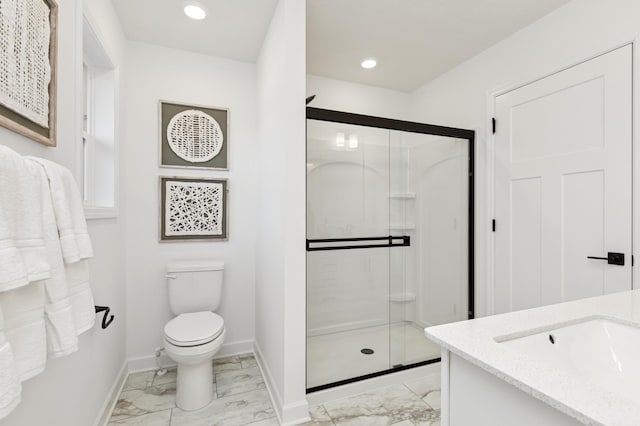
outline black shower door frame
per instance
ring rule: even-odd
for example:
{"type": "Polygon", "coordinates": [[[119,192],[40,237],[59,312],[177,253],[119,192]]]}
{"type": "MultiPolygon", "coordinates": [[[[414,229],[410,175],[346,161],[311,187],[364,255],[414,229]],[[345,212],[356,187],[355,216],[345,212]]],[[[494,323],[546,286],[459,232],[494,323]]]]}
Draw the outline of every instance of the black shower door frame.
{"type": "MultiPolygon", "coordinates": [[[[474,319],[475,293],[475,252],[474,248],[475,194],[474,178],[475,174],[475,132],[471,130],[372,116],[312,107],[306,107],[306,119],[370,127],[383,129],[464,139],[468,141],[468,168],[469,172],[468,181],[468,319],[474,319]]],[[[351,378],[306,389],[307,394],[351,383],[434,363],[441,362],[440,357],[412,364],[399,366],[361,376],[351,378]]],[[[375,247],[392,247],[396,245],[407,245],[407,243],[399,244],[394,244],[391,238],[396,239],[395,237],[384,237],[390,239],[386,245],[378,245],[362,246],[362,248],[375,247]]],[[[323,242],[306,239],[306,251],[312,251],[321,249],[310,247],[315,242],[323,242]]]]}

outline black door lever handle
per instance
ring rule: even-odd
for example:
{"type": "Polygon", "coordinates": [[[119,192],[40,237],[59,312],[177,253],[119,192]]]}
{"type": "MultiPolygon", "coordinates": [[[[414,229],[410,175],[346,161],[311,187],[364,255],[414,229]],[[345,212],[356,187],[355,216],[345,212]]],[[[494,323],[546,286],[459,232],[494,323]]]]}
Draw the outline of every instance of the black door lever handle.
{"type": "Polygon", "coordinates": [[[624,253],[608,252],[606,257],[587,256],[588,259],[602,260],[606,260],[608,264],[613,265],[615,265],[624,266],[625,262],[625,257],[624,253]]]}

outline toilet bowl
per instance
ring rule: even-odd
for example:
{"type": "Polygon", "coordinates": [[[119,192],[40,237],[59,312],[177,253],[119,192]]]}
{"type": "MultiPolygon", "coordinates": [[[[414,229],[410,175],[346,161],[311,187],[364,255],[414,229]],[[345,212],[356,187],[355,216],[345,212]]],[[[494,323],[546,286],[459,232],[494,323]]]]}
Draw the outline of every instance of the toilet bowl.
{"type": "Polygon", "coordinates": [[[212,363],[213,358],[223,344],[225,337],[224,321],[222,317],[210,311],[183,313],[168,322],[164,329],[164,343],[165,351],[169,357],[177,363],[176,406],[183,410],[190,411],[199,409],[210,403],[213,398],[214,389],[212,363]]]}

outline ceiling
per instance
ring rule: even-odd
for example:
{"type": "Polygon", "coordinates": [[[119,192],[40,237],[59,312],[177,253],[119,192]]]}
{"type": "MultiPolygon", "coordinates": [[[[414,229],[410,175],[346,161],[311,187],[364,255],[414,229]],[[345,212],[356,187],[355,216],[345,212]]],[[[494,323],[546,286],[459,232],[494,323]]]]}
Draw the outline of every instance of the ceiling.
{"type": "Polygon", "coordinates": [[[307,73],[407,92],[411,92],[555,9],[569,2],[569,0],[307,0],[307,73]],[[360,63],[366,56],[378,59],[378,66],[370,70],[361,69],[360,63]]]}
{"type": "MultiPolygon", "coordinates": [[[[412,91],[571,0],[307,0],[307,73],[316,75],[408,92],[412,91]],[[366,57],[376,57],[379,66],[371,70],[363,70],[359,64],[366,57]]],[[[182,10],[186,0],[112,0],[128,39],[248,62],[256,61],[278,0],[197,0],[208,9],[208,16],[203,21],[195,21],[185,16],[182,10]]]]}
{"type": "Polygon", "coordinates": [[[277,0],[196,0],[208,10],[208,15],[203,21],[196,21],[187,17],[182,10],[186,1],[178,0],[112,0],[128,39],[181,49],[242,61],[255,62],[273,14],[277,0]]]}

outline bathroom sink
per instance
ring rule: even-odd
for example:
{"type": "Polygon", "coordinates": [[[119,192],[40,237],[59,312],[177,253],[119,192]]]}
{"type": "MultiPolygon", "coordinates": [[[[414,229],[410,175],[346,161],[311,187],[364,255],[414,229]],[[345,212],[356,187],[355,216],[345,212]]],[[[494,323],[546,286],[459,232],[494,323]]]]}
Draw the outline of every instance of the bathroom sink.
{"type": "Polygon", "coordinates": [[[611,318],[590,317],[564,326],[552,327],[542,332],[538,331],[516,335],[497,337],[495,340],[506,349],[517,352],[539,364],[546,365],[589,382],[608,391],[640,403],[640,396],[637,390],[640,379],[640,326],[623,323],[611,318]]]}

